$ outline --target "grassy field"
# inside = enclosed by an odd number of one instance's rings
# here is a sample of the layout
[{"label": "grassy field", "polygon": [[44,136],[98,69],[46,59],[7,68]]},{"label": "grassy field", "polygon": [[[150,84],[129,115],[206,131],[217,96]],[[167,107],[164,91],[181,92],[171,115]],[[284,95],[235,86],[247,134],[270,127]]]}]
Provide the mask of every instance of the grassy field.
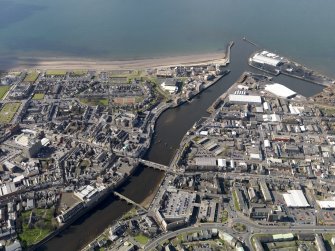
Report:
[{"label": "grassy field", "polygon": [[0,100],[4,97],[7,92],[9,91],[10,87],[9,85],[4,85],[0,86]]},{"label": "grassy field", "polygon": [[39,75],[39,73],[37,72],[29,72],[26,76],[23,81],[25,82],[34,83],[37,79]]},{"label": "grassy field", "polygon": [[149,239],[149,238],[142,234],[140,234],[134,237],[134,239],[139,243],[143,245],[146,245],[148,243]]},{"label": "grassy field", "polygon": [[40,93],[35,93],[32,98],[34,100],[43,100],[45,95],[46,94]]},{"label": "grassy field", "polygon": [[47,76],[65,76],[67,73],[67,71],[65,70],[47,70],[46,73]]},{"label": "grassy field", "polygon": [[6,103],[2,108],[0,112],[0,123],[10,123],[13,118],[15,114],[18,110],[21,104],[22,103],[16,102],[14,103]]},{"label": "grassy field", "polygon": [[92,99],[84,98],[79,100],[81,101],[80,102],[87,105],[92,106],[102,105],[103,106],[108,106],[109,102],[110,101],[106,98],[97,99],[99,98]]},{"label": "grassy field", "polygon": [[142,71],[136,70],[128,72],[117,72],[119,73],[111,72],[110,71],[109,76],[110,78],[117,77],[115,78],[121,77],[125,77],[129,79],[129,78],[132,79],[130,78],[140,77],[140,76],[142,73]]},{"label": "grassy field", "polygon": [[38,242],[44,238],[49,234],[56,228],[56,224],[53,215],[54,209],[33,209],[33,217],[32,224],[28,225],[30,217],[32,211],[23,212],[20,218],[22,223],[22,233],[19,234],[20,239],[26,247],[30,246]]}]

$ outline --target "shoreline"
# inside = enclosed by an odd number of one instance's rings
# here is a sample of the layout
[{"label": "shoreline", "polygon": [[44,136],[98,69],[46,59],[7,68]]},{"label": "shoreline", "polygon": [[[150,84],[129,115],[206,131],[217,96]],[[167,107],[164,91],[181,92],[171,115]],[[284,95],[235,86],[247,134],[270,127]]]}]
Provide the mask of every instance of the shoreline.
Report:
[{"label": "shoreline", "polygon": [[[8,71],[15,70],[32,69],[47,70],[58,69],[65,70],[63,69],[72,70],[84,69],[107,70],[123,70],[144,69],[162,67],[168,67],[188,65],[216,64],[227,64],[226,51],[224,50],[219,52],[198,54],[171,56],[152,58],[117,60],[89,59],[91,58],[59,57],[47,57],[27,58],[9,59],[3,58],[0,62],[0,69]],[[12,61],[14,66],[10,65]]]}]

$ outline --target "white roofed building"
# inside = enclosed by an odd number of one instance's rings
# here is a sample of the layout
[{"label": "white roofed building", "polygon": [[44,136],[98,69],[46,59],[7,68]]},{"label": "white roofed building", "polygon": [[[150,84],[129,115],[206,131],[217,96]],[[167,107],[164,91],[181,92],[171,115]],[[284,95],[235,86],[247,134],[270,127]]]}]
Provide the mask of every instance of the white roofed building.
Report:
[{"label": "white roofed building", "polygon": [[265,90],[268,92],[269,92],[274,95],[282,98],[286,98],[286,99],[294,97],[297,93],[283,85],[276,83],[272,84],[268,84],[265,86]]},{"label": "white roofed building", "polygon": [[261,96],[251,95],[239,95],[231,94],[227,97],[229,98],[229,102],[233,103],[237,103],[254,104],[261,104],[262,102]]},{"label": "white roofed building", "polygon": [[263,116],[262,114],[263,120],[263,121],[268,122],[281,122],[281,117],[277,114],[264,114]]},{"label": "white roofed building", "polygon": [[162,89],[167,91],[172,94],[177,92],[178,91],[178,87],[176,81],[173,79],[166,79],[161,85]]},{"label": "white roofed building", "polygon": [[304,194],[302,190],[288,190],[287,193],[282,194],[287,205],[287,207],[299,207],[301,208],[310,207],[309,203],[308,203]]},{"label": "white roofed building", "polygon": [[252,61],[256,63],[265,64],[270,65],[275,67],[280,65],[282,63],[282,59],[278,56],[276,54],[270,53],[266,51],[264,51],[260,53],[256,53],[252,58],[251,56],[250,61]]},{"label": "white roofed building", "polygon": [[195,160],[195,164],[196,166],[211,167],[215,167],[217,166],[217,162],[216,158],[206,157],[197,157],[193,160]]},{"label": "white roofed building", "polygon": [[328,200],[322,201],[318,200],[316,201],[320,208],[323,209],[335,209],[335,201],[333,200]]},{"label": "white roofed building", "polygon": [[218,167],[226,167],[227,165],[226,159],[218,159],[217,161]]}]

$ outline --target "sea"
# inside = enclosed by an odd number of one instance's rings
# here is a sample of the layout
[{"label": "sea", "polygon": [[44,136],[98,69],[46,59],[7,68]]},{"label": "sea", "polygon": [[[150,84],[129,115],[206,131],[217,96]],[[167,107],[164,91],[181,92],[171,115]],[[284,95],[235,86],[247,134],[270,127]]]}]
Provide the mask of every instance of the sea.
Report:
[{"label": "sea", "polygon": [[262,47],[282,54],[330,76],[335,76],[334,66],[335,54],[335,14],[335,1],[331,0],[194,0],[0,0],[0,61],[10,66],[19,66],[20,59],[39,60],[43,58],[57,57],[114,60],[133,59],[215,52],[223,50],[229,41],[246,37]]}]

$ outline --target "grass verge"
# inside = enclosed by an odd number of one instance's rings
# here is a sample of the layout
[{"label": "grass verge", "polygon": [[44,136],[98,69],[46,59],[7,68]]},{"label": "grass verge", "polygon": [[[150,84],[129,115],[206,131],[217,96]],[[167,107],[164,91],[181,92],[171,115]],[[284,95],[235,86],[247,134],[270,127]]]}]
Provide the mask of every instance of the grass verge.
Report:
[{"label": "grass verge", "polygon": [[39,75],[39,73],[35,71],[33,72],[29,72],[26,76],[23,81],[24,82],[34,83],[37,79]]},{"label": "grass verge", "polygon": [[16,102],[12,103],[5,103],[0,112],[0,123],[6,124],[4,123],[10,123],[15,115],[15,114],[18,110],[21,104],[22,103]]},{"label": "grass verge", "polygon": [[8,85],[3,85],[1,86],[0,87],[0,100],[3,99],[3,98],[9,90],[10,88],[10,86]]},{"label": "grass verge", "polygon": [[47,70],[46,73],[47,76],[60,76],[58,77],[62,76],[64,76],[68,73],[67,72],[66,70]]},{"label": "grass verge", "polygon": [[226,223],[228,220],[228,211],[226,210],[224,210],[222,214],[221,222],[224,223]]},{"label": "grass verge", "polygon": [[236,210],[241,211],[241,209],[238,202],[237,197],[236,191],[233,191],[232,196],[233,194],[233,199],[234,205]]}]

